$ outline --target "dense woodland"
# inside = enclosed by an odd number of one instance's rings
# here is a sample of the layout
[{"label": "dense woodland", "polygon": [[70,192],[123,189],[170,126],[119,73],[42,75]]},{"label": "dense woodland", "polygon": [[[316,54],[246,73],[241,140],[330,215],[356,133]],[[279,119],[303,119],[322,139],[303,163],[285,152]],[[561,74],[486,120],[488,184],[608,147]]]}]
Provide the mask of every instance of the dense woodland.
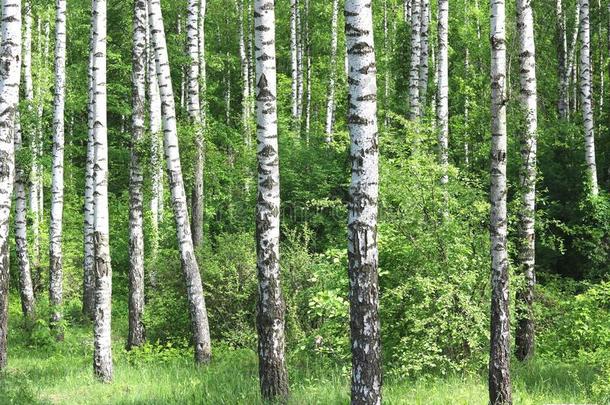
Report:
[{"label": "dense woodland", "polygon": [[192,403],[397,404],[473,404],[610,403],[610,3],[606,0],[64,0],[1,0],[0,93],[0,403]]}]

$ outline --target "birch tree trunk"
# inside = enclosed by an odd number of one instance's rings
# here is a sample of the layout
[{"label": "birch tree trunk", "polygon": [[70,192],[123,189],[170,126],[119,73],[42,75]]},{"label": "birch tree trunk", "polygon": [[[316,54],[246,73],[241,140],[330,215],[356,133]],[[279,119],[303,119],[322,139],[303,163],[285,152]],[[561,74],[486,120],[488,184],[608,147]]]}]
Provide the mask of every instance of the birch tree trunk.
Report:
[{"label": "birch tree trunk", "polygon": [[14,131],[19,99],[19,93],[21,62],[21,0],[3,0],[2,5],[2,18],[1,22],[2,40],[0,48],[0,100],[0,257],[0,372],[7,367],[8,306],[9,281],[10,273],[9,250],[9,235],[10,217],[15,171],[15,154]]},{"label": "birch tree trunk", "polygon": [[420,96],[419,92],[420,88],[420,74],[421,52],[421,0],[412,0],[411,5],[411,59],[410,66],[409,89],[409,120],[417,120],[421,114],[420,103]]},{"label": "birch tree trunk", "polygon": [[309,19],[310,15],[309,16],[310,11],[309,0],[304,0],[304,16],[305,20],[304,29],[305,64],[306,75],[305,104],[305,115],[304,132],[306,143],[309,146],[311,121],[311,107],[312,101],[311,96],[311,83],[312,63],[310,29]]},{"label": "birch tree trunk", "polygon": [[338,0],[333,0],[332,7],[333,7],[331,25],[331,56],[329,68],[330,70],[329,75],[328,94],[327,99],[325,132],[326,136],[325,141],[328,143],[332,142],[333,138],[332,136],[333,130],[335,107],[336,75],[338,39]]},{"label": "birch tree trunk", "polygon": [[257,128],[258,194],[256,212],[256,227],[258,283],[257,325],[258,337],[259,371],[261,394],[264,400],[286,403],[288,395],[288,379],[285,354],[284,319],[285,306],[281,291],[280,280],[279,253],[280,221],[280,188],[277,123],[277,98],[275,32],[275,6],[271,0],[255,0],[254,5],[255,26],[256,74],[257,89],[256,96]]},{"label": "birch tree trunk", "polygon": [[[580,22],[580,4],[578,1],[575,8],[574,25],[568,56],[566,75],[562,84],[565,88],[567,104],[566,118],[569,119],[569,116],[572,111],[570,110],[576,110],[577,101],[576,90],[577,86],[576,81],[577,68],[575,67],[577,62],[576,59],[576,51],[578,43],[578,38]],[[574,84],[573,89],[572,104],[572,108],[570,108],[570,80],[572,80]]]},{"label": "birch tree trunk", "polygon": [[[200,155],[203,156],[203,145],[204,139],[201,118],[199,79],[200,69],[199,64],[200,60],[199,55],[199,0],[188,0],[187,13],[186,33],[187,37],[187,52],[189,56],[189,64],[187,68],[187,85],[188,89],[187,96],[187,107],[189,118],[195,129],[196,146],[197,150],[198,160]],[[192,217],[191,226],[193,243],[195,248],[199,247],[203,242],[204,199],[203,180],[203,165],[197,162],[195,166],[194,181],[194,185],[192,193]]]},{"label": "birch tree trunk", "polygon": [[246,53],[246,43],[244,21],[244,4],[243,0],[236,0],[237,7],[239,30],[239,52],[241,65],[242,83],[242,128],[245,137],[246,145],[250,146],[250,109],[249,105],[250,101],[249,70],[249,60]]},{"label": "birch tree trunk", "polygon": [[130,268],[129,273],[129,330],[127,344],[127,349],[140,346],[145,342],[145,329],[143,321],[144,303],[144,245],[143,222],[143,195],[142,191],[143,175],[141,164],[142,157],[140,155],[145,131],[146,65],[146,33],[147,13],[146,0],[134,0],[133,29],[132,74],[132,133],[129,192],[130,190],[129,243]]},{"label": "birch tree trunk", "polygon": [[303,46],[303,39],[301,15],[299,4],[299,0],[297,0],[296,16],[297,32],[297,118],[295,128],[300,133],[302,121],[304,79],[303,73],[304,69],[303,60],[304,51]]},{"label": "birch tree trunk", "polygon": [[[157,79],[154,46],[150,29],[148,16],[149,10],[148,0],[145,0],[147,11],[147,22],[146,26],[147,40],[147,66],[149,113],[151,140],[150,147],[151,159],[150,163],[151,167],[151,192],[152,192],[150,204],[151,218],[151,256],[154,260],[157,256],[159,245],[159,225],[162,221],[164,205],[163,194],[163,147],[162,126],[160,93]],[[149,269],[148,273],[151,284],[154,288],[155,282],[155,272]]]},{"label": "birch tree trunk", "polygon": [[[55,45],[55,73],[53,125],[53,167],[52,172],[50,234],[49,238],[50,242],[49,250],[50,266],[50,287],[49,294],[52,311],[51,318],[51,327],[55,326],[62,320],[63,274],[62,236],[64,192],[64,138],[65,126],[64,122],[66,75],[65,71],[66,61],[66,0],[56,0],[56,17],[55,28],[56,32]],[[60,328],[57,332],[57,340],[63,340],[63,332]]]},{"label": "birch tree trunk", "polygon": [[537,92],[536,69],[536,50],[534,36],[534,24],[531,0],[517,0],[517,27],[519,38],[520,72],[520,99],[525,116],[525,131],[522,136],[521,143],[521,157],[520,180],[522,206],[519,218],[519,264],[525,279],[525,286],[517,292],[517,306],[516,312],[518,323],[516,331],[516,355],[519,360],[529,359],[534,354],[534,340],[535,336],[533,312],[534,289],[535,283],[535,234],[536,184],[537,134]]},{"label": "birch tree trunk", "polygon": [[568,56],[566,27],[565,24],[565,16],[563,8],[562,0],[556,0],[556,17],[558,53],[558,73],[560,81],[560,87],[558,105],[558,110],[559,116],[563,119],[567,119],[569,107],[568,104],[568,94],[569,78],[567,70]]},{"label": "birch tree trunk", "polygon": [[591,88],[592,80],[590,48],[591,43],[590,38],[589,5],[589,0],[579,0],[580,4],[580,62],[579,66],[581,105],[584,123],[585,141],[585,160],[588,170],[588,185],[590,193],[593,195],[598,195],[598,189],[594,134],[594,124],[592,102],[592,90]]},{"label": "birch tree trunk", "polygon": [[290,44],[291,66],[291,94],[292,116],[293,124],[296,125],[298,113],[298,66],[297,33],[297,24],[298,0],[290,0]]},{"label": "birch tree trunk", "polygon": [[382,387],[378,271],[377,225],[379,181],[378,166],[378,142],[376,65],[373,32],[373,20],[370,0],[345,0],[345,27],[347,40],[349,97],[348,125],[351,141],[350,155],[351,165],[351,183],[349,191],[348,218],[348,241],[351,349],[352,355],[351,404],[381,404],[381,385]]},{"label": "birch tree trunk", "polygon": [[108,181],[107,104],[106,59],[106,21],[106,0],[94,0],[93,9],[93,25],[94,47],[92,51],[93,55],[93,92],[94,96],[93,111],[94,155],[94,216],[95,290],[94,343],[94,356],[93,363],[95,376],[102,382],[111,382],[113,375],[111,337],[111,310],[112,274],[109,241]]},{"label": "birch tree trunk", "polygon": [[26,180],[26,174],[18,159],[19,151],[22,150],[22,133],[18,111],[15,120],[14,145],[16,158],[15,159],[15,177],[14,188],[15,194],[15,209],[14,218],[16,251],[19,265],[21,306],[23,315],[26,319],[33,320],[35,313],[35,302],[31,274],[30,262],[28,254],[27,223]]},{"label": "birch tree trunk", "polygon": [[449,181],[447,172],[448,162],[449,115],[448,104],[449,81],[448,76],[448,43],[449,21],[449,5],[448,0],[438,0],[438,26],[437,30],[438,40],[438,70],[437,103],[436,114],[438,135],[439,153],[439,162],[442,167],[443,172],[441,178],[441,184],[445,184]]},{"label": "birch tree trunk", "polygon": [[187,209],[187,203],[180,159],[175,112],[175,105],[162,15],[161,11],[160,0],[149,0],[149,22],[155,50],[157,79],[159,84],[162,110],[162,118],[164,137],[164,147],[171,193],[182,267],[186,283],[193,334],[193,338],[195,353],[195,360],[197,364],[208,363],[211,357],[211,346],[207,313],[199,269],[195,257]]},{"label": "birch tree trunk", "polygon": [[510,346],[508,256],[507,251],[507,180],[506,176],[507,158],[506,93],[507,80],[506,53],[505,0],[494,0],[491,4],[491,42],[492,48],[491,71],[491,102],[492,124],[491,167],[491,179],[490,198],[491,204],[490,223],[492,268],[491,283],[492,287],[491,306],[491,332],[489,370],[489,388],[490,404],[504,405],[512,403],[512,393],[510,377]]},{"label": "birch tree trunk", "polygon": [[88,133],[85,178],[84,211],[83,231],[84,237],[83,283],[83,313],[93,320],[95,316],[95,258],[94,235],[94,162],[95,158],[94,153],[94,106],[95,100],[93,83],[93,52],[95,44],[95,37],[93,28],[94,24],[94,17],[92,12],[91,22],[90,43],[91,54],[89,58],[88,79],[89,83],[88,108]]},{"label": "birch tree trunk", "polygon": [[421,34],[420,32],[421,43],[419,73],[419,91],[420,115],[424,115],[427,103],[427,95],[429,71],[429,32],[430,10],[430,0],[421,0],[421,10],[420,14],[421,24]]}]

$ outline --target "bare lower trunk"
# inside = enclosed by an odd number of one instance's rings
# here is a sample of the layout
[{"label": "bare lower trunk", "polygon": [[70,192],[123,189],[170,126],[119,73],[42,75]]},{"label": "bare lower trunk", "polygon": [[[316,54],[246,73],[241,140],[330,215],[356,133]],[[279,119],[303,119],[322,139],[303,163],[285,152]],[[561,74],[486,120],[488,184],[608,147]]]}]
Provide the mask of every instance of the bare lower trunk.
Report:
[{"label": "bare lower trunk", "polygon": [[[50,241],[49,251],[50,265],[50,304],[52,309],[51,320],[51,326],[55,328],[62,318],[63,284],[62,226],[63,218],[64,190],[64,135],[65,127],[64,123],[65,91],[66,41],[66,0],[56,0],[56,19],[55,28],[56,32],[55,53],[55,84],[53,126],[54,130],[53,137],[53,163],[51,192],[52,196],[51,204]],[[60,327],[56,333],[57,340],[63,340],[63,332]]]},{"label": "bare lower trunk", "polygon": [[133,31],[132,72],[132,135],[130,173],[130,184],[129,251],[130,262],[129,277],[129,330],[127,344],[128,349],[140,346],[145,342],[145,329],[143,321],[144,303],[144,245],[143,222],[143,195],[142,191],[143,175],[141,164],[142,157],[140,155],[145,131],[146,61],[146,39],[147,9],[145,0],[135,0],[134,4]]},{"label": "bare lower trunk", "polygon": [[351,165],[351,183],[349,191],[350,196],[348,208],[348,239],[350,319],[352,364],[351,379],[351,404],[380,404],[382,388],[378,269],[377,225],[379,182],[378,159],[377,92],[372,12],[369,0],[346,0],[345,7],[349,82],[349,102],[348,125],[351,141],[350,155]]},{"label": "bare lower trunk", "polygon": [[185,278],[193,333],[193,340],[195,351],[195,362],[200,364],[209,362],[211,357],[211,346],[207,313],[199,269],[195,257],[187,209],[187,203],[180,159],[175,112],[175,107],[163,21],[161,11],[160,0],[149,0],[149,23],[155,50],[157,79],[161,93],[162,117],[164,136],[164,147],[167,167],[167,171],[170,187],[183,273]]},{"label": "bare lower trunk", "polygon": [[19,92],[21,61],[21,0],[3,0],[2,5],[2,18],[1,22],[2,40],[0,48],[0,64],[2,68],[0,72],[0,212],[0,371],[4,370],[7,365],[8,309],[9,279],[10,275],[9,250],[9,237],[10,217],[15,171],[15,155],[14,130],[19,98]]},{"label": "bare lower trunk", "polygon": [[284,319],[285,308],[280,285],[279,248],[280,226],[280,189],[277,120],[276,54],[275,49],[275,4],[267,0],[255,0],[254,7],[255,24],[256,74],[257,90],[256,94],[258,181],[258,198],[256,210],[256,229],[258,284],[257,324],[258,338],[259,371],[261,394],[264,400],[286,403],[288,395],[288,379],[285,354]]},{"label": "bare lower trunk", "polygon": [[495,0],[491,5],[491,42],[492,46],[491,77],[492,142],[491,147],[491,177],[490,198],[491,204],[490,223],[492,268],[491,283],[492,287],[491,308],[491,332],[489,370],[489,388],[490,404],[497,405],[512,404],[512,393],[510,375],[509,277],[508,270],[507,235],[507,180],[506,176],[507,158],[506,97],[507,78],[506,55],[505,0]]},{"label": "bare lower trunk", "polygon": [[411,14],[412,18],[411,23],[411,59],[410,66],[409,89],[409,120],[417,120],[421,113],[420,100],[420,96],[419,92],[420,88],[420,74],[421,52],[421,0],[412,0],[411,5],[412,9]]},{"label": "bare lower trunk", "polygon": [[93,7],[93,70],[94,115],[94,210],[95,296],[94,341],[93,367],[95,376],[102,382],[110,382],[113,377],[112,350],[111,341],[111,311],[112,273],[109,240],[108,183],[108,154],[107,119],[106,50],[106,0],[94,0]]},{"label": "bare lower trunk", "polygon": [[519,360],[529,359],[534,354],[534,327],[533,308],[535,277],[535,221],[537,138],[537,94],[535,45],[534,36],[534,24],[532,11],[531,0],[517,0],[517,27],[519,36],[520,78],[521,89],[520,94],[522,108],[525,113],[525,129],[521,141],[521,158],[520,179],[522,207],[519,219],[519,263],[521,271],[525,279],[525,285],[517,292],[516,315],[518,322],[516,333],[516,355]]}]

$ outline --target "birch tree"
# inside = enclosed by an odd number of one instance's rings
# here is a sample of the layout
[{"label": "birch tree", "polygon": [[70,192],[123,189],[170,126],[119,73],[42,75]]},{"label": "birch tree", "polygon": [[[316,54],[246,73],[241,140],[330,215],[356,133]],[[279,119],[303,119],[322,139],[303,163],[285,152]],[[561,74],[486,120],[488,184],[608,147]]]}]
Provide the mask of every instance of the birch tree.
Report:
[{"label": "birch tree", "polygon": [[249,134],[250,130],[250,109],[249,105],[250,101],[249,71],[250,71],[249,62],[246,51],[246,42],[244,22],[244,0],[237,0],[236,3],[238,16],[239,34],[239,51],[241,67],[242,81],[242,128],[246,141],[246,145],[250,146],[250,138]]},{"label": "birch tree", "polygon": [[494,0],[491,4],[491,43],[492,47],[491,68],[491,110],[492,116],[491,173],[490,200],[491,204],[490,221],[492,272],[491,279],[492,290],[491,301],[491,332],[489,370],[489,395],[491,404],[512,404],[512,394],[509,367],[510,359],[509,286],[507,243],[507,180],[506,176],[507,158],[506,93],[506,45],[505,4],[504,0]]},{"label": "birch tree", "polygon": [[592,76],[590,51],[591,47],[589,10],[589,0],[579,0],[580,4],[580,56],[579,71],[580,87],[581,105],[583,117],[585,138],[585,160],[588,170],[587,174],[589,191],[593,195],[597,195],[598,191],[597,172],[595,150],[593,110],[592,103]]},{"label": "birch tree", "polygon": [[258,194],[256,212],[256,228],[258,287],[257,321],[260,387],[263,400],[286,402],[288,394],[288,379],[285,354],[284,319],[285,306],[281,292],[279,258],[280,216],[280,187],[278,145],[277,112],[276,54],[275,45],[275,6],[271,0],[255,0],[254,5],[255,26],[256,94],[258,181]]},{"label": "birch tree", "polygon": [[311,45],[311,41],[310,24],[309,20],[310,16],[310,11],[309,0],[304,0],[304,16],[305,20],[304,29],[304,40],[303,38],[305,53],[305,68],[306,74],[305,81],[306,79],[305,98],[305,113],[304,132],[306,144],[309,144],[311,121],[312,90],[311,85],[312,64]]},{"label": "birch tree", "polygon": [[436,117],[437,121],[439,152],[439,162],[442,167],[443,172],[441,178],[441,184],[446,184],[448,180],[447,168],[448,164],[449,113],[448,106],[449,79],[448,74],[448,43],[449,21],[449,5],[448,0],[438,0],[438,26],[437,30],[438,42],[438,76]]},{"label": "birch tree", "polygon": [[[55,74],[53,124],[53,161],[51,195],[50,242],[49,248],[50,268],[50,303],[52,308],[51,321],[52,327],[62,320],[63,276],[62,234],[64,195],[64,120],[66,75],[65,71],[66,59],[66,10],[67,4],[66,0],[56,0],[55,45]],[[60,329],[57,334],[58,340],[63,340],[63,333]]]},{"label": "birch tree", "polygon": [[569,80],[567,73],[568,53],[567,45],[566,22],[562,0],[556,0],[556,25],[557,33],[558,55],[558,71],[560,84],[560,88],[558,104],[558,112],[560,117],[564,119],[567,118],[569,105],[567,98],[568,96],[568,84],[565,82]]},{"label": "birch tree", "polygon": [[296,125],[298,114],[298,67],[297,32],[298,28],[297,24],[298,0],[290,0],[290,44],[291,66],[291,91],[292,113],[292,119],[294,124]]},{"label": "birch tree", "polygon": [[15,179],[14,183],[15,201],[14,223],[15,229],[15,245],[19,267],[20,293],[22,312],[23,316],[27,319],[34,320],[35,302],[31,273],[30,261],[28,254],[27,223],[26,180],[26,174],[19,160],[19,152],[22,151],[22,133],[18,114],[16,118],[14,135],[15,161]]},{"label": "birch tree", "polygon": [[110,382],[113,376],[111,337],[111,310],[112,274],[109,241],[108,181],[107,104],[106,59],[106,9],[106,0],[94,0],[93,7],[93,75],[93,91],[94,97],[93,112],[94,154],[94,243],[95,305],[94,328],[94,374],[101,382]]},{"label": "birch tree", "polygon": [[141,165],[141,152],[145,129],[146,68],[147,64],[146,55],[146,32],[147,14],[146,0],[134,0],[133,30],[132,73],[132,132],[129,191],[130,196],[129,235],[129,256],[130,260],[129,279],[129,330],[127,344],[128,349],[142,345],[145,340],[145,330],[143,321],[144,303],[144,245],[143,222],[143,195],[142,191],[143,179],[143,173]]},{"label": "birch tree", "polygon": [[173,92],[160,0],[149,0],[149,22],[155,53],[157,79],[159,84],[162,110],[162,121],[164,136],[164,146],[167,171],[170,187],[182,268],[186,282],[193,335],[195,358],[197,364],[208,363],[211,357],[211,346],[207,313],[199,269],[195,257],[187,209],[187,203],[180,159],[177,131],[174,96]]},{"label": "birch tree", "polygon": [[333,0],[332,7],[331,34],[331,56],[329,68],[330,69],[329,76],[328,93],[326,106],[325,141],[328,143],[332,142],[332,137],[334,121],[335,105],[336,79],[337,52],[338,44],[338,16],[339,0]]},{"label": "birch tree", "polygon": [[419,76],[419,93],[420,115],[424,115],[427,102],[427,95],[429,71],[429,32],[430,10],[430,0],[420,0],[421,4],[420,19],[421,23],[420,32],[421,46],[420,53]]},{"label": "birch tree", "polygon": [[2,5],[2,16],[1,25],[2,39],[0,47],[0,99],[0,371],[4,370],[7,365],[8,309],[9,280],[10,274],[9,251],[9,231],[15,168],[14,130],[19,98],[19,92],[21,61],[21,0],[3,0]]},{"label": "birch tree", "polygon": [[525,285],[517,292],[517,315],[518,325],[516,331],[516,355],[519,360],[529,359],[534,353],[534,329],[533,308],[535,277],[535,221],[537,138],[537,92],[536,69],[536,50],[534,36],[534,23],[531,0],[517,0],[517,27],[519,39],[520,77],[520,100],[525,116],[525,128],[521,141],[521,157],[520,180],[522,206],[519,218],[519,264],[525,279]]},{"label": "birch tree", "polygon": [[350,321],[352,362],[351,383],[351,404],[381,404],[381,353],[379,307],[377,230],[378,199],[379,189],[376,63],[374,45],[371,0],[345,0],[345,27],[347,40],[349,97],[348,127],[350,135],[351,184],[349,190],[348,219],[348,238]]},{"label": "birch tree", "polygon": [[419,95],[420,86],[419,82],[420,78],[421,48],[421,0],[411,0],[411,58],[410,65],[409,88],[409,119],[414,120],[418,119],[421,113],[420,100],[420,93]]},{"label": "birch tree", "polygon": [[[199,0],[189,0],[187,7],[187,20],[186,24],[187,46],[187,52],[189,56],[189,64],[187,68],[187,109],[190,120],[195,129],[196,144],[198,159],[199,161],[199,153],[203,155],[204,139],[201,117],[199,79],[200,71],[199,64],[200,60],[199,55]],[[192,219],[191,226],[193,243],[195,247],[199,247],[203,242],[203,214],[204,216],[203,164],[196,163],[195,167],[194,180],[194,188],[192,194]]]}]

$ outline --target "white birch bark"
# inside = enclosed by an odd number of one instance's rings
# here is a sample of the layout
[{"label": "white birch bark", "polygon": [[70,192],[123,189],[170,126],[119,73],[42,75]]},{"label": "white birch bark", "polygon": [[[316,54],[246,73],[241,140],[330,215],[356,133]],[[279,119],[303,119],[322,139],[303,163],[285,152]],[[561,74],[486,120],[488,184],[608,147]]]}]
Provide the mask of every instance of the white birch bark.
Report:
[{"label": "white birch bark", "polygon": [[382,379],[379,307],[377,228],[378,202],[379,191],[377,97],[376,68],[371,0],[345,0],[345,24],[349,69],[349,100],[348,125],[351,141],[350,153],[351,169],[351,184],[349,189],[348,220],[348,239],[350,319],[352,364],[351,379],[351,404],[380,404]]},{"label": "white birch bark", "polygon": [[147,13],[146,0],[134,0],[133,31],[132,70],[132,132],[129,192],[130,196],[129,235],[129,256],[130,260],[129,279],[129,330],[127,344],[127,349],[140,346],[145,343],[145,329],[143,321],[144,303],[144,243],[143,220],[143,173],[141,165],[142,158],[141,153],[145,130],[146,92],[146,70],[147,66],[146,51],[146,37]]},{"label": "white birch bark", "polygon": [[537,140],[537,92],[536,69],[536,50],[534,36],[534,23],[531,0],[517,0],[517,27],[519,39],[520,77],[520,100],[525,116],[525,129],[521,141],[521,157],[520,180],[522,205],[519,220],[519,264],[526,283],[517,294],[518,303],[517,307],[516,354],[519,360],[529,359],[534,353],[534,329],[533,308],[535,277],[535,231]]},{"label": "white birch bark", "polygon": [[290,45],[291,67],[291,96],[292,116],[293,124],[296,125],[298,113],[298,66],[297,33],[297,22],[298,0],[290,0]]},{"label": "white birch bark", "polygon": [[430,0],[421,0],[421,10],[420,14],[421,24],[420,38],[421,40],[420,59],[419,72],[419,93],[420,115],[424,115],[427,103],[427,96],[429,72],[429,33],[430,11]]},{"label": "white birch bark", "polygon": [[93,92],[94,96],[93,111],[94,157],[94,212],[95,296],[94,337],[94,351],[93,360],[94,374],[100,381],[107,382],[111,381],[113,377],[111,330],[111,309],[112,275],[109,240],[108,180],[107,102],[106,62],[107,18],[106,12],[107,8],[106,0],[94,0],[93,7],[93,26],[94,46],[92,50],[93,56]]},{"label": "white birch bark", "polygon": [[200,69],[199,65],[200,61],[199,52],[199,0],[188,0],[187,9],[186,36],[187,34],[187,52],[189,56],[189,64],[187,68],[187,85],[188,89],[187,96],[187,109],[190,120],[195,129],[195,139],[197,151],[197,161],[195,165],[194,181],[194,185],[192,193],[192,216],[191,227],[193,243],[196,248],[200,246],[203,242],[204,189],[203,184],[204,175],[203,171],[204,143],[204,137],[201,119],[200,96]]},{"label": "white birch bark", "polygon": [[305,17],[304,31],[305,67],[306,72],[305,105],[304,133],[307,146],[310,139],[311,115],[311,106],[312,104],[311,83],[312,63],[310,29],[309,16],[310,11],[309,0],[304,0],[304,19]]},{"label": "white birch bark", "polygon": [[160,91],[162,111],[162,118],[166,164],[171,193],[182,267],[186,283],[193,334],[193,339],[195,351],[195,359],[198,364],[209,362],[211,355],[211,346],[207,313],[199,269],[195,257],[187,209],[187,202],[181,167],[178,141],[174,98],[163,21],[161,11],[160,0],[149,0],[149,24],[155,50],[156,68]]},{"label": "white birch bark", "polygon": [[[577,109],[577,76],[578,62],[576,59],[576,50],[578,46],[578,40],[580,29],[580,2],[576,2],[574,21],[574,25],[568,57],[566,77],[563,85],[565,86],[567,95],[566,97],[567,101],[567,117],[569,120],[569,114]],[[573,84],[572,106],[570,106],[569,94],[570,80],[572,80]]]},{"label": "white birch bark", "polygon": [[302,121],[303,100],[304,80],[304,69],[303,58],[304,54],[303,43],[303,34],[300,8],[299,4],[299,0],[297,0],[296,16],[297,36],[297,119],[295,125],[295,129],[300,132]]},{"label": "white birch bark", "polygon": [[9,250],[9,238],[10,216],[12,202],[15,171],[15,154],[14,131],[19,99],[19,93],[21,62],[21,0],[3,0],[2,5],[2,16],[1,25],[2,39],[0,47],[0,117],[0,372],[7,367],[8,308],[9,279],[10,275]]},{"label": "white birch bark", "polygon": [[506,50],[505,0],[492,0],[491,5],[491,42],[492,48],[491,71],[491,91],[492,134],[491,149],[490,226],[492,269],[491,280],[492,291],[491,304],[491,333],[489,369],[489,388],[490,404],[504,405],[512,403],[512,393],[509,368],[510,358],[509,287],[507,240],[507,182],[506,173],[507,161],[506,92],[507,83]]},{"label": "white birch bark", "polygon": [[14,138],[15,148],[15,181],[14,185],[15,197],[15,210],[14,215],[15,237],[15,245],[19,267],[20,293],[22,312],[23,316],[27,319],[33,320],[35,313],[35,299],[34,297],[28,248],[27,229],[26,174],[19,160],[19,151],[22,150],[22,134],[18,111],[17,112],[15,124]]},{"label": "white birch bark", "polygon": [[331,57],[329,67],[329,79],[327,101],[326,106],[325,141],[328,143],[332,142],[333,138],[332,136],[333,130],[335,107],[336,77],[337,54],[338,42],[338,11],[339,7],[338,0],[333,0],[332,7],[331,34]]},{"label": "white birch bark", "polygon": [[[49,294],[52,311],[51,318],[51,326],[58,323],[62,318],[63,286],[63,269],[62,236],[64,193],[64,139],[65,125],[64,121],[66,76],[65,68],[66,64],[66,29],[67,4],[66,0],[56,0],[55,43],[55,74],[53,124],[53,160],[51,194],[51,213],[49,233],[50,287]],[[63,341],[63,331],[57,330],[57,338]]]},{"label": "white birch bark", "polygon": [[592,91],[591,50],[589,6],[589,0],[579,0],[580,4],[580,58],[579,71],[580,87],[581,105],[584,123],[585,143],[585,160],[588,170],[588,187],[592,195],[598,195],[598,189],[594,133],[594,125],[592,101]]},{"label": "white birch bark", "polygon": [[448,163],[449,114],[448,105],[449,82],[448,73],[448,42],[449,20],[449,4],[448,0],[438,0],[438,25],[437,29],[438,43],[438,66],[437,70],[438,74],[436,118],[437,122],[439,153],[439,162],[442,167],[441,185],[448,183],[448,175],[447,171]]},{"label": "white birch bark", "polygon": [[249,134],[250,132],[250,94],[249,75],[250,71],[249,62],[246,51],[246,42],[244,20],[244,0],[237,0],[236,3],[238,16],[239,32],[239,51],[241,67],[242,81],[242,129],[244,132],[245,144],[250,147],[251,138]]},{"label": "white birch bark", "polygon": [[279,240],[280,236],[280,187],[278,145],[276,59],[275,40],[275,8],[273,0],[255,0],[254,5],[255,26],[256,92],[258,183],[258,195],[256,211],[256,229],[258,284],[257,322],[260,388],[263,400],[286,402],[288,394],[288,381],[285,354],[284,317],[285,306],[281,291],[280,280]]},{"label": "white birch bark", "polygon": [[568,57],[567,40],[565,21],[565,17],[562,0],[556,0],[556,19],[558,51],[558,70],[560,83],[559,90],[558,110],[559,116],[563,119],[567,118],[569,109],[568,94],[569,78],[567,70]]},{"label": "white birch bark", "polygon": [[421,0],[412,0],[411,5],[411,57],[409,83],[409,120],[417,120],[421,114],[420,99],[420,74],[421,52]]},{"label": "white birch bark", "polygon": [[403,14],[404,20],[407,25],[411,25],[412,5],[412,0],[404,0],[403,7]]}]

